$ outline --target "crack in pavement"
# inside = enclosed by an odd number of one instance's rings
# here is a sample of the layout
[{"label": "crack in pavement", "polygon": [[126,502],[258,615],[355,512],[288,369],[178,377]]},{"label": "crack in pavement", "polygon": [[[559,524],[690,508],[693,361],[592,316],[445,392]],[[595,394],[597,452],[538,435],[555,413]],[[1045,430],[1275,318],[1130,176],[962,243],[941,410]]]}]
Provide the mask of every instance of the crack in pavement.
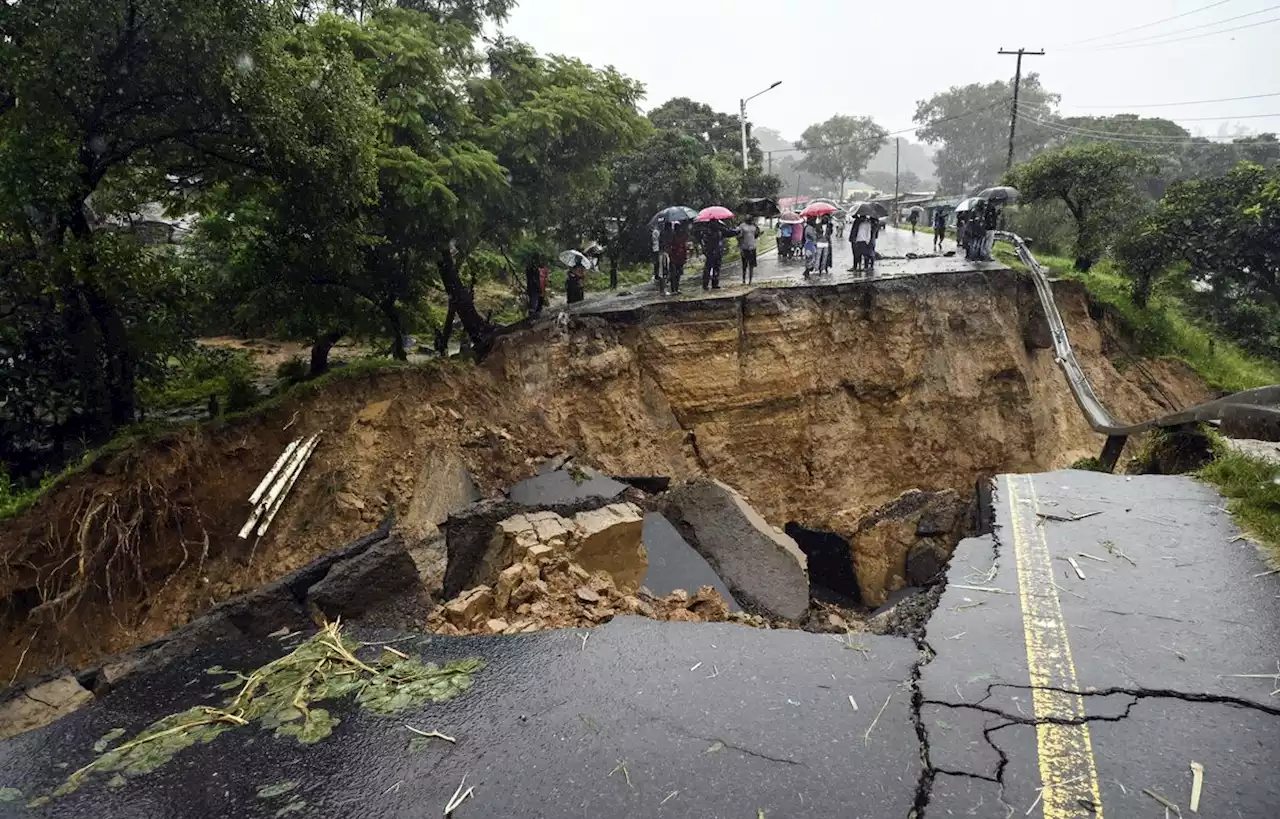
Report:
[{"label": "crack in pavement", "polygon": [[1085,717],[1075,720],[1056,718],[1028,718],[1023,715],[1015,716],[999,709],[981,705],[992,696],[995,688],[1006,688],[1021,691],[1047,691],[1083,697],[1129,696],[1136,702],[1145,699],[1174,699],[1194,703],[1218,704],[1258,711],[1273,716],[1280,716],[1280,708],[1234,696],[1180,691],[1169,689],[1130,688],[1119,686],[1078,690],[1052,686],[1037,686],[1008,683],[992,683],[987,686],[987,694],[975,703],[957,703],[939,700],[926,700],[924,704],[955,708],[968,708],[982,711],[1027,724],[1050,724],[1077,725],[1084,724],[1091,720],[1112,721],[1109,717]]}]

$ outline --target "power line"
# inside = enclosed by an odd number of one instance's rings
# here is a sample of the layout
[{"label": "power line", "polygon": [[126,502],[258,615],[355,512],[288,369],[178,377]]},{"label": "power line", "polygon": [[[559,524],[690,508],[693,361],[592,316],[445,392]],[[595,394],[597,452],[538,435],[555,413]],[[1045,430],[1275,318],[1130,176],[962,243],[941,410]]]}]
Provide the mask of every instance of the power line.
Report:
[{"label": "power line", "polygon": [[1095,131],[1043,120],[1023,114],[1024,117],[1037,123],[1042,127],[1065,135],[1104,141],[1141,145],[1148,145],[1166,147],[1176,147],[1197,144],[1212,144],[1230,147],[1248,147],[1251,143],[1217,142],[1213,140],[1235,140],[1256,135],[1201,137],[1181,137],[1154,135],[1138,135],[1113,132]]},{"label": "power line", "polygon": [[1110,33],[1068,43],[1057,47],[1062,48],[1093,42],[1152,27],[1179,19],[1223,5],[1232,0],[1219,0],[1217,2],[1169,17]]},{"label": "power line", "polygon": [[[1156,35],[1144,35],[1133,40],[1122,40],[1118,42],[1104,42],[1100,45],[1092,46],[1079,50],[1088,51],[1104,51],[1108,49],[1117,49],[1121,46],[1126,46],[1138,44],[1145,44],[1154,40],[1164,40],[1164,38],[1196,31],[1203,28],[1210,28],[1226,23],[1231,23],[1249,17],[1253,17],[1280,9],[1280,4],[1266,6],[1267,8],[1218,20],[1186,28],[1177,28],[1172,31],[1161,32]],[[1207,32],[1207,36],[1217,32]],[[1061,49],[1065,51],[1077,49]]]},{"label": "power line", "polygon": [[1271,113],[1269,114],[1231,115],[1227,116],[1197,117],[1188,118],[1184,117],[1178,117],[1176,121],[1192,122],[1201,121],[1233,120],[1246,119],[1252,119],[1280,117],[1280,113]]},{"label": "power line", "polygon": [[1261,94],[1238,97],[1188,101],[1154,104],[1124,105],[1073,105],[1068,107],[1086,109],[1102,109],[1106,108],[1125,109],[1138,109],[1172,107],[1247,100],[1276,97],[1280,96],[1280,92]]},{"label": "power line", "polygon": [[[914,132],[929,126],[965,118],[985,112],[1008,103],[1010,98],[1002,98],[992,104],[968,111],[934,120],[924,124],[920,124],[894,131],[887,132],[882,138],[886,138]],[[876,142],[876,138],[868,138],[843,142],[809,146],[805,148],[797,148],[777,149],[770,153],[806,152],[843,147],[851,145]]]},{"label": "power line", "polygon": [[1127,45],[1103,46],[1090,50],[1096,52],[1115,50],[1123,50],[1172,44],[1223,34],[1260,26],[1280,21],[1280,16],[1252,23],[1211,32],[1206,32],[1189,36],[1155,42],[1146,42]]},{"label": "power line", "polygon": [[[1099,138],[1114,138],[1135,139],[1150,143],[1176,143],[1192,141],[1193,137],[1177,135],[1147,134],[1136,134],[1120,131],[1107,131],[1073,125],[1067,122],[1046,120],[1028,113],[1023,113],[1024,117],[1051,129],[1083,136],[1095,136]],[[1231,137],[1213,137],[1211,138],[1225,139]],[[1207,140],[1211,137],[1202,137]]]}]

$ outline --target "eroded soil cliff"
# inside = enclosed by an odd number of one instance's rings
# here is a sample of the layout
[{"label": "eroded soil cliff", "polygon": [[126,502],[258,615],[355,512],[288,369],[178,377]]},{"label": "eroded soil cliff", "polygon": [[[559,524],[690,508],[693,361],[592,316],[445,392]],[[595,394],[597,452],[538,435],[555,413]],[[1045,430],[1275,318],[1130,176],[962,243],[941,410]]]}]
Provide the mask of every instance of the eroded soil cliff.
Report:
[{"label": "eroded soil cliff", "polygon": [[[213,604],[286,572],[370,529],[392,510],[409,541],[432,539],[441,507],[455,489],[448,477],[465,466],[487,494],[531,473],[538,458],[564,451],[613,474],[711,475],[740,489],[776,527],[791,521],[848,535],[869,512],[911,489],[954,490],[968,496],[983,475],[1056,468],[1099,452],[1103,441],[1085,425],[1053,360],[1031,286],[1010,272],[961,274],[800,289],[761,289],[737,298],[656,305],[631,312],[571,319],[566,328],[549,322],[505,336],[490,359],[478,367],[444,364],[344,379],[248,420],[185,429],[102,459],[46,496],[28,514],[0,525],[0,596],[5,602],[0,640],[0,681],[65,665],[77,667],[168,631]],[[1178,362],[1156,361],[1118,373],[1081,287],[1061,282],[1055,290],[1075,348],[1097,391],[1118,417],[1134,420],[1206,398],[1205,387]],[[268,536],[256,543],[235,537],[250,509],[246,498],[290,439],[320,431],[321,444]]]}]

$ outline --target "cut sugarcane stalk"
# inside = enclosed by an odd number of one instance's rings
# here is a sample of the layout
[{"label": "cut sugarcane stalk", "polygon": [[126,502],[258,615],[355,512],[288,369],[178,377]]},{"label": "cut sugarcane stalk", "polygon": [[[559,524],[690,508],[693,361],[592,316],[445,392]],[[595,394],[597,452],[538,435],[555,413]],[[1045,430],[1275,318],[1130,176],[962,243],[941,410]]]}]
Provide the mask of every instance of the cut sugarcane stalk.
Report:
[{"label": "cut sugarcane stalk", "polygon": [[303,439],[299,438],[290,443],[279,457],[273,466],[250,496],[249,502],[256,505],[260,501],[262,496],[272,484],[283,467],[293,454]]},{"label": "cut sugarcane stalk", "polygon": [[269,510],[266,518],[257,530],[257,537],[264,536],[268,528],[289,494],[318,443],[319,434],[310,439],[295,462],[292,470],[288,475],[281,479],[278,489],[282,487],[273,504],[269,504]]},{"label": "cut sugarcane stalk", "polygon": [[294,468],[306,449],[317,436],[313,436],[297,448],[285,464],[281,473],[277,475],[275,480],[267,494],[258,503],[253,512],[238,534],[241,539],[246,539],[275,502],[288,475]]}]

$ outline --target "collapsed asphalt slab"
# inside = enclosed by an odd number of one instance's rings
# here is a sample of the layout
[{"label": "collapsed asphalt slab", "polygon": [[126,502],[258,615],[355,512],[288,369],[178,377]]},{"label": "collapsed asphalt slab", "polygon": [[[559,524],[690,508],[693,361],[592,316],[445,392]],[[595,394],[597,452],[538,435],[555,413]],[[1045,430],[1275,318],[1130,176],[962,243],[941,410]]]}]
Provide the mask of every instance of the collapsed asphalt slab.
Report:
[{"label": "collapsed asphalt slab", "polygon": [[[243,640],[205,648],[157,672],[131,678],[97,702],[48,727],[0,743],[0,786],[20,789],[24,800],[0,805],[10,815],[109,817],[276,816],[283,809],[316,816],[425,816],[441,811],[464,777],[475,793],[454,816],[679,816],[724,817],[806,815],[906,816],[914,800],[922,766],[907,686],[918,654],[911,640],[857,634],[846,642],[805,632],[757,630],[734,625],[663,623],[625,616],[589,632],[555,631],[509,637],[451,638],[417,634],[393,645],[399,650],[434,661],[480,656],[486,664],[471,690],[454,700],[389,717],[374,717],[346,704],[330,708],[342,720],[330,737],[308,747],[248,725],[182,751],[163,767],[111,789],[99,778],[37,809],[23,808],[23,801],[45,794],[94,757],[93,743],[116,727],[133,734],[164,714],[221,700],[206,669],[215,665],[247,671],[286,652],[297,641]],[[415,751],[407,725],[451,735],[458,743],[434,741]],[[270,794],[291,781],[297,786],[278,796],[259,797],[260,788]],[[378,634],[383,641],[407,635]]]},{"label": "collapsed asphalt slab", "polygon": [[[924,816],[1026,814],[1049,793],[1059,800],[1051,809],[1055,817],[1162,815],[1164,809],[1144,788],[1189,811],[1192,761],[1206,767],[1200,816],[1272,817],[1280,813],[1280,788],[1272,775],[1280,756],[1280,704],[1271,695],[1275,682],[1272,673],[1280,614],[1276,582],[1252,544],[1241,539],[1215,491],[1188,478],[1153,476],[1129,477],[1067,471],[1031,476],[1000,477],[995,484],[995,536],[963,541],[948,571],[948,584],[924,636],[934,655],[920,670],[921,736],[934,775]],[[1075,770],[1088,783],[1054,795],[1041,786],[1070,781]]]}]

